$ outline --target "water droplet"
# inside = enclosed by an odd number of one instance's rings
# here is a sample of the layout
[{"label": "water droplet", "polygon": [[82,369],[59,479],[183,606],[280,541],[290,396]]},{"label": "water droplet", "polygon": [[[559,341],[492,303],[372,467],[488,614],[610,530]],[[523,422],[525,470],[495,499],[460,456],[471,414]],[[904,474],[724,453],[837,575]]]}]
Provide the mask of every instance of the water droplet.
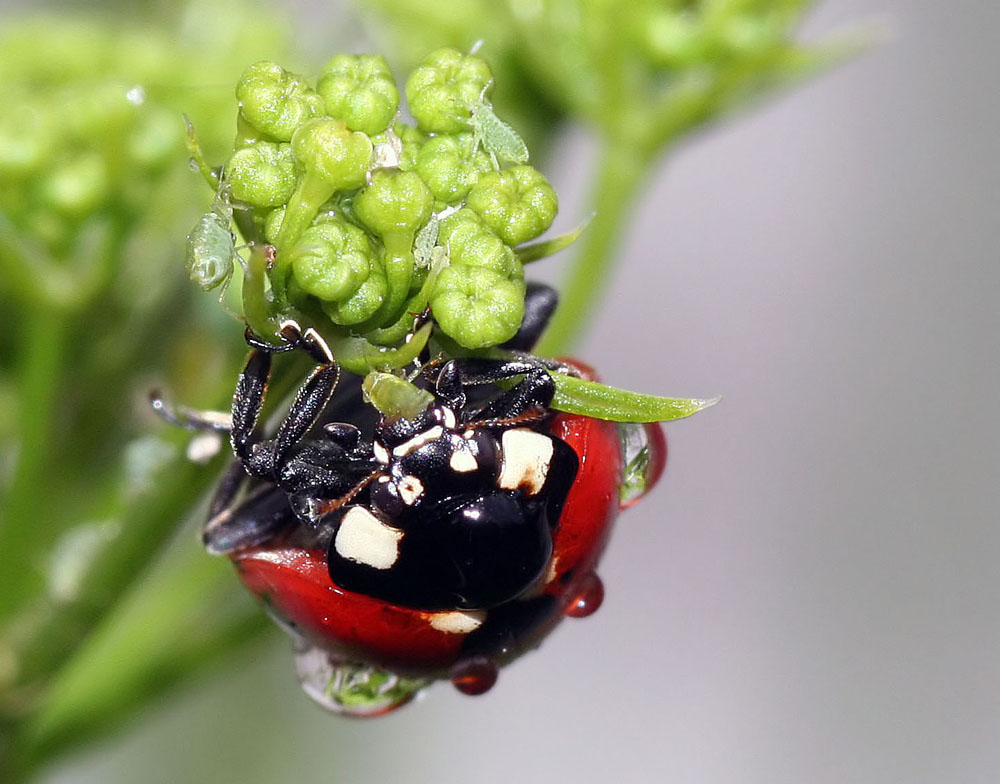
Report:
[{"label": "water droplet", "polygon": [[300,520],[310,526],[315,526],[319,521],[322,516],[322,511],[320,501],[315,497],[306,492],[293,494],[290,498],[290,504],[293,511]]},{"label": "water droplet", "polygon": [[135,106],[140,106],[145,102],[146,96],[146,90],[140,85],[135,85],[126,92],[125,97],[128,102]]},{"label": "water droplet", "polygon": [[430,680],[404,677],[369,665],[338,661],[326,651],[313,645],[307,644],[296,652],[295,666],[301,684],[306,694],[325,709],[337,714],[355,717],[374,717],[387,714],[410,702],[430,684]]},{"label": "water droplet", "polygon": [[473,696],[482,694],[490,690],[496,682],[498,675],[498,667],[493,661],[484,657],[477,657],[459,662],[452,668],[451,675],[452,684],[461,692],[467,695]]},{"label": "water droplet", "polygon": [[619,491],[619,504],[622,509],[632,506],[656,484],[663,472],[666,463],[667,451],[666,440],[660,423],[637,424],[633,423],[619,423],[617,426],[624,465],[622,484]]},{"label": "water droplet", "polygon": [[596,573],[590,573],[581,580],[578,593],[567,606],[565,613],[568,617],[581,618],[586,617],[597,611],[603,602],[604,594],[604,584]]}]

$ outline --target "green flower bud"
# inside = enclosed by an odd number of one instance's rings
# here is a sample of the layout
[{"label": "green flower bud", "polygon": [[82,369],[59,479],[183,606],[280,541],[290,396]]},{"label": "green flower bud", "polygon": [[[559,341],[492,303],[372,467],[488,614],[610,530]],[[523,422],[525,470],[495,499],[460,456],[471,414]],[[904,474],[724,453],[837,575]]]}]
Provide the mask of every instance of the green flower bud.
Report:
[{"label": "green flower bud", "polygon": [[326,118],[317,118],[308,121],[298,127],[291,141],[295,155],[305,168],[308,175],[326,185],[329,192],[321,201],[325,201],[336,191],[358,188],[365,184],[366,175],[371,162],[373,148],[370,138],[363,133],[351,132],[341,120]]},{"label": "green flower bud", "polygon": [[455,204],[463,200],[481,175],[491,170],[492,166],[489,156],[479,150],[472,151],[473,139],[471,132],[452,135],[437,136],[431,139],[421,148],[416,161],[416,171],[425,182],[436,199],[447,204]]},{"label": "green flower bud", "polygon": [[372,159],[373,151],[372,144],[367,134],[349,131],[343,121],[330,118],[315,118],[305,122],[296,130],[291,143],[292,149],[304,172],[295,191],[289,199],[280,230],[273,243],[278,247],[279,257],[271,278],[277,298],[281,299],[288,266],[287,256],[281,251],[294,245],[304,230],[310,225],[322,206],[338,191],[354,189],[363,185]]},{"label": "green flower bud", "polygon": [[437,244],[447,248],[451,264],[490,269],[507,278],[513,277],[521,273],[521,265],[512,249],[499,238],[485,225],[480,217],[470,209],[463,208],[441,221],[438,233]]},{"label": "green flower bud", "polygon": [[351,326],[367,321],[381,308],[387,297],[388,286],[384,272],[379,265],[373,265],[369,276],[359,287],[355,293],[341,302],[323,302],[323,310],[334,323],[346,326]]},{"label": "green flower bud", "polygon": [[371,184],[359,193],[353,204],[354,215],[373,232],[385,238],[393,234],[401,232],[410,235],[408,243],[412,243],[412,236],[429,218],[433,205],[433,196],[425,183],[417,173],[391,170],[380,170],[373,174]]},{"label": "green flower bud", "polygon": [[510,279],[491,269],[461,265],[452,265],[441,272],[429,302],[434,318],[444,333],[466,348],[479,349],[497,345],[513,337],[519,328],[524,315],[524,282],[519,275]]},{"label": "green flower bud", "polygon": [[339,301],[353,295],[370,274],[372,265],[376,258],[368,237],[363,230],[338,218],[330,218],[315,224],[305,231],[296,246],[289,254],[295,281],[303,291],[324,301]]},{"label": "green flower bud", "polygon": [[403,171],[415,169],[417,157],[422,147],[427,142],[427,136],[414,126],[398,122],[392,125],[395,133],[402,143],[402,150],[397,168]]},{"label": "green flower bud", "polygon": [[464,54],[452,48],[445,47],[437,50],[429,55],[421,66],[413,71],[406,84],[406,94],[410,110],[422,131],[434,133],[453,133],[468,130],[473,106],[478,103],[493,77],[490,67],[480,58]]},{"label": "green flower bud", "polygon": [[395,116],[399,101],[398,91],[388,65],[383,57],[372,55],[338,55],[331,59],[324,68],[318,80],[317,90],[325,102],[326,113],[345,122],[348,128],[373,135],[384,131]]},{"label": "green flower bud", "polygon": [[481,176],[468,195],[467,206],[481,216],[484,223],[509,245],[513,246],[535,238],[549,228],[556,214],[558,205],[556,194],[544,176],[531,166],[521,165],[504,170],[490,172]]},{"label": "green flower bud", "polygon": [[323,113],[324,107],[322,97],[310,88],[302,77],[284,70],[280,65],[265,60],[248,67],[243,73],[236,87],[236,95],[242,117],[259,132],[277,141],[289,141],[298,127],[307,120]]},{"label": "green flower bud", "polygon": [[414,282],[415,263],[413,253],[414,235],[430,217],[434,199],[417,173],[386,169],[374,172],[371,184],[357,195],[353,204],[354,216],[382,239],[385,249],[383,262],[388,288],[388,296],[378,318],[384,325],[397,321]]},{"label": "green flower bud", "polygon": [[284,204],[294,191],[298,181],[296,160],[290,144],[259,142],[250,146],[237,149],[225,165],[225,181],[229,186],[233,198],[257,207],[271,207]]}]

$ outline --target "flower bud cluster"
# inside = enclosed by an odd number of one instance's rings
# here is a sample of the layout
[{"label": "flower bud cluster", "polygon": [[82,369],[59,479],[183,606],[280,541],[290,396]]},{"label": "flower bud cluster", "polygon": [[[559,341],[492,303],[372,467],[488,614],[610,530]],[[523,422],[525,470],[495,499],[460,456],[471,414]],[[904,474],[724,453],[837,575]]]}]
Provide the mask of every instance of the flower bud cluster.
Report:
[{"label": "flower bud cluster", "polygon": [[524,312],[523,266],[513,248],[547,231],[557,211],[556,195],[547,180],[518,151],[519,136],[493,113],[488,98],[494,80],[488,64],[480,58],[445,47],[432,53],[408,78],[404,92],[414,124],[400,120],[400,93],[385,59],[371,55],[337,55],[327,63],[314,85],[274,63],[259,62],[245,70],[235,90],[239,106],[236,146],[223,169],[223,183],[245,239],[273,246],[269,277],[274,315],[321,314],[330,322],[317,325],[327,332],[364,338],[376,346],[399,346],[413,327],[413,316],[430,308],[438,329],[465,350],[501,345],[518,331]]}]

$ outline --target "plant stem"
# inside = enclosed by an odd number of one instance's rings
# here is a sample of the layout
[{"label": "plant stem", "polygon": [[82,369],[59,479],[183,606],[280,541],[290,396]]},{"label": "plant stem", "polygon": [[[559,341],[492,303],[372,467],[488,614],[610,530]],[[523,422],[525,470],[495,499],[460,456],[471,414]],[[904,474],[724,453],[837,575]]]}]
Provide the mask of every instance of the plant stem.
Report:
[{"label": "plant stem", "polygon": [[606,138],[593,188],[591,203],[596,211],[595,217],[581,239],[581,248],[573,262],[560,296],[560,304],[536,351],[543,356],[553,356],[565,353],[580,336],[607,281],[617,244],[637,191],[647,173],[651,156],[638,146],[615,138]]},{"label": "plant stem", "polygon": [[32,579],[39,579],[33,548],[38,539],[48,536],[37,518],[44,511],[44,499],[38,496],[48,484],[45,477],[56,418],[56,405],[62,373],[68,323],[66,315],[54,309],[37,306],[28,310],[21,323],[26,332],[19,344],[23,352],[20,367],[19,397],[23,406],[18,415],[20,429],[17,462],[4,500],[0,525],[0,619],[9,616],[26,596],[25,585]]},{"label": "plant stem", "polygon": [[278,330],[272,307],[266,295],[265,286],[267,278],[267,258],[263,245],[255,245],[251,250],[242,287],[242,292],[244,316],[252,331],[261,338],[278,341]]}]

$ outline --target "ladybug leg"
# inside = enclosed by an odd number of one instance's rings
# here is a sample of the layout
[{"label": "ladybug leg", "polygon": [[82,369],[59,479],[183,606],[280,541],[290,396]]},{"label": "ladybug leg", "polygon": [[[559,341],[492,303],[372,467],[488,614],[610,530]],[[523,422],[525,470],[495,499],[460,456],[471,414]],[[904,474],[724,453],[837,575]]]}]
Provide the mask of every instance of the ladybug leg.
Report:
[{"label": "ladybug leg", "polygon": [[273,442],[272,459],[274,465],[280,465],[286,460],[289,450],[297,444],[314,424],[330,400],[339,379],[339,366],[335,364],[326,364],[317,368],[301,388],[281,425]]},{"label": "ladybug leg", "polygon": [[271,353],[262,349],[254,349],[249,355],[246,366],[239,376],[233,398],[232,415],[232,427],[230,437],[232,449],[251,475],[266,477],[273,465],[269,462],[270,450],[254,449],[254,434],[271,372]]},{"label": "ladybug leg", "polygon": [[[254,347],[239,378],[233,400],[231,440],[234,452],[250,475],[265,478],[274,477],[286,460],[289,452],[315,423],[330,399],[339,379],[339,370],[325,342],[313,329],[302,332],[298,324],[288,321],[281,326],[282,337],[288,342],[283,346],[273,346],[262,342],[247,331],[246,340]],[[300,389],[275,438],[264,448],[254,441],[253,436],[261,410],[271,371],[271,355],[299,347],[321,364]]]},{"label": "ladybug leg", "polygon": [[298,348],[304,351],[318,364],[322,365],[334,363],[334,359],[331,350],[322,337],[315,329],[309,328],[304,331],[297,322],[289,320],[282,323],[280,327],[280,333],[288,348]]},{"label": "ladybug leg", "polygon": [[553,397],[555,389],[554,382],[545,367],[536,361],[525,359],[512,359],[508,360],[468,358],[453,360],[446,363],[439,374],[436,386],[438,397],[447,404],[458,410],[464,409],[466,400],[465,387],[499,382],[518,376],[524,377],[510,389],[500,394],[473,416],[472,420],[505,420],[516,419],[531,411],[546,411]]},{"label": "ladybug leg", "polygon": [[558,293],[551,287],[540,283],[528,282],[526,287],[525,302],[525,313],[520,327],[514,337],[503,344],[502,348],[514,351],[530,352],[537,343],[549,322],[558,302]]},{"label": "ladybug leg", "polygon": [[476,420],[511,420],[516,419],[530,412],[546,413],[555,393],[555,386],[551,376],[544,368],[533,365],[532,370],[525,374],[522,380],[509,390],[503,393],[477,412],[475,416]]},{"label": "ladybug leg", "polygon": [[319,364],[327,364],[333,361],[332,353],[322,336],[314,328],[309,328],[304,331],[298,323],[292,320],[287,320],[280,325],[279,334],[285,342],[281,344],[273,344],[257,337],[248,326],[244,332],[244,339],[251,348],[270,354],[283,353],[298,349],[304,350]]},{"label": "ladybug leg", "polygon": [[231,505],[247,477],[242,465],[239,461],[233,461],[227,468],[220,481],[209,504],[208,517],[210,520]]}]

